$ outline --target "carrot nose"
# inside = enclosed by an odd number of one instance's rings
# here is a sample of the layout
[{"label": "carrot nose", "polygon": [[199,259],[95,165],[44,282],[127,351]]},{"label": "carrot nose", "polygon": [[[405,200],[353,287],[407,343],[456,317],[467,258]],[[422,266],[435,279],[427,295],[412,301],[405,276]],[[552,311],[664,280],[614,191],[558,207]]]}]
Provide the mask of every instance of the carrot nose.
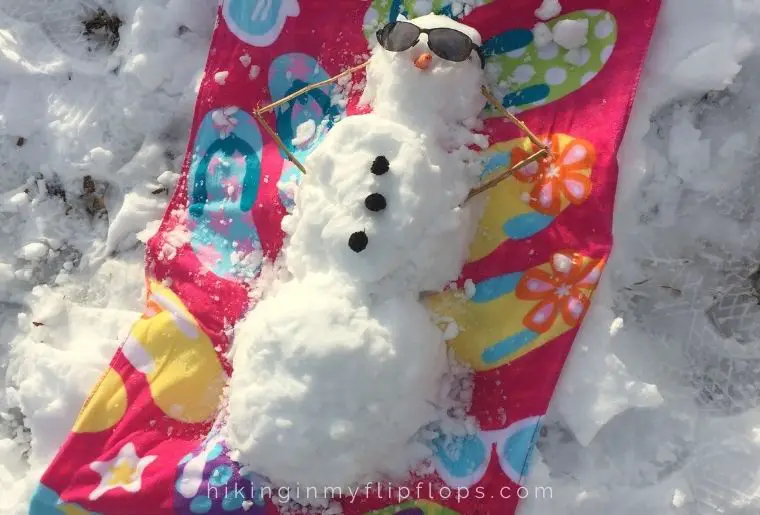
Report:
[{"label": "carrot nose", "polygon": [[427,69],[430,65],[433,57],[431,53],[427,52],[422,54],[414,60],[414,63],[417,68],[423,70]]}]

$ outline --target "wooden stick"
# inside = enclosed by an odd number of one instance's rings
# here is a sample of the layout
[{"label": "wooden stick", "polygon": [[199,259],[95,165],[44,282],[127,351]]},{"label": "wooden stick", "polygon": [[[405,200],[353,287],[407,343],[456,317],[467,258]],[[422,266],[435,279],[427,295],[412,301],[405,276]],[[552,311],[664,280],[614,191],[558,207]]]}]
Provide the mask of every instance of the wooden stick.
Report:
[{"label": "wooden stick", "polygon": [[490,92],[486,86],[483,86],[481,92],[486,98],[503,116],[507,118],[523,132],[525,133],[534,145],[540,148],[547,148],[547,145],[540,140],[524,123],[503,107],[500,101]]},{"label": "wooden stick", "polygon": [[494,187],[504,180],[513,175],[515,171],[545,156],[549,156],[550,152],[549,147],[538,138],[523,122],[502,106],[501,102],[492,94],[488,88],[484,85],[481,89],[482,93],[486,98],[502,115],[508,119],[522,131],[539,150],[527,158],[517,163],[495,177],[475,188],[470,191],[463,203],[466,202],[475,196]]},{"label": "wooden stick", "polygon": [[302,163],[297,159],[287,147],[276,133],[263,118],[262,114],[270,111],[286,103],[311,90],[319,88],[336,81],[345,76],[353,73],[367,66],[369,62],[369,60],[356,66],[349,68],[343,72],[335,76],[310,85],[299,90],[277,101],[263,107],[259,107],[253,111],[253,115],[265,130],[274,140],[277,145],[281,148],[288,158],[303,174],[306,174],[306,170]]},{"label": "wooden stick", "polygon": [[369,64],[369,60],[348,69],[335,76],[316,83],[312,84],[297,91],[277,101],[263,107],[257,109],[258,113],[268,112],[311,90],[319,88],[336,81],[344,76],[349,75],[365,67]]},{"label": "wooden stick", "polygon": [[466,202],[475,196],[489,189],[494,187],[502,181],[513,175],[514,172],[535,161],[548,154],[548,148],[542,148],[523,160],[510,167],[506,170],[496,176],[470,191],[467,197],[462,203]]},{"label": "wooden stick", "polygon": [[265,120],[258,110],[254,110],[253,115],[269,135],[273,138],[276,143],[285,153],[289,161],[290,161],[304,174],[306,174],[306,170],[302,163],[296,158],[284,144],[281,139]]}]

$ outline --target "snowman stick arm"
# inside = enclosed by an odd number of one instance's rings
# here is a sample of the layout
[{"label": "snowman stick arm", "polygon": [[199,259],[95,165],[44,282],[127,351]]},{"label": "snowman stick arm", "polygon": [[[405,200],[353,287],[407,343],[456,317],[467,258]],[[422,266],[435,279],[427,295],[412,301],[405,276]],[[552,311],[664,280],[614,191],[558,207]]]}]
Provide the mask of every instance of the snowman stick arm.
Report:
[{"label": "snowman stick arm", "polygon": [[543,157],[550,155],[550,151],[547,145],[543,142],[520,120],[502,106],[500,101],[492,94],[488,88],[484,85],[481,89],[483,95],[502,115],[508,119],[522,131],[539,150],[528,157],[510,167],[491,179],[470,191],[463,204],[477,195],[494,187],[504,180],[511,176],[517,170]]},{"label": "snowman stick arm", "polygon": [[502,115],[508,119],[522,131],[531,141],[534,145],[540,149],[544,149],[548,146],[540,140],[524,123],[503,107],[500,101],[490,92],[486,86],[483,86],[481,90],[482,93],[486,98]]},{"label": "snowman stick arm", "polygon": [[540,150],[512,166],[488,181],[471,190],[463,203],[466,202],[475,196],[497,185],[497,184],[511,176],[515,171],[534,161],[535,161],[548,154],[548,149],[542,147]]},{"label": "snowman stick arm", "polygon": [[279,100],[260,108],[256,109],[256,113],[262,113],[270,111],[290,101],[311,90],[319,88],[336,81],[345,76],[353,73],[364,68],[369,64],[369,60],[357,65],[349,68],[337,75],[310,85],[303,88]]},{"label": "snowman stick arm", "polygon": [[366,67],[370,61],[365,62],[350,68],[349,68],[337,75],[310,85],[303,88],[279,100],[265,106],[254,109],[252,114],[263,128],[273,139],[286,155],[289,161],[293,163],[303,174],[306,174],[306,170],[302,163],[297,159],[287,147],[276,133],[263,118],[262,114],[271,111],[280,106],[287,103],[305,93],[314,89],[320,88]]},{"label": "snowman stick arm", "polygon": [[302,163],[296,158],[283,142],[279,136],[269,125],[264,119],[259,110],[258,109],[253,111],[253,115],[266,132],[272,137],[275,142],[283,151],[286,155],[289,161],[295,165],[303,174],[306,174],[306,170]]}]

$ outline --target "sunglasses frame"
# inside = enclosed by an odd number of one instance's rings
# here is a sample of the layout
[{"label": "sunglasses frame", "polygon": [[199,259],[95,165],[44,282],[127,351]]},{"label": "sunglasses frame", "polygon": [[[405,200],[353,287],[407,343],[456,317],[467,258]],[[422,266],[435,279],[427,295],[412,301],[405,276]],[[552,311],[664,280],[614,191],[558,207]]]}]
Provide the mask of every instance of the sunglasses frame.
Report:
[{"label": "sunglasses frame", "polygon": [[[432,32],[439,31],[451,31],[456,32],[466,37],[469,42],[469,51],[468,56],[475,50],[480,60],[481,68],[485,68],[485,60],[481,46],[475,44],[471,37],[459,30],[447,27],[440,27],[429,29],[424,29],[417,26],[412,23],[405,21],[397,21],[388,23],[376,31],[376,38],[379,44],[386,50],[390,52],[402,52],[414,47],[419,41],[420,36],[424,34],[428,35],[428,48],[440,58],[452,62],[463,62],[467,59],[460,61],[453,61],[442,56],[431,47],[429,43],[429,37]],[[393,26],[403,24],[414,27],[418,32],[417,37],[413,43],[407,48],[403,50],[394,51],[385,47],[381,35],[389,26]]]}]

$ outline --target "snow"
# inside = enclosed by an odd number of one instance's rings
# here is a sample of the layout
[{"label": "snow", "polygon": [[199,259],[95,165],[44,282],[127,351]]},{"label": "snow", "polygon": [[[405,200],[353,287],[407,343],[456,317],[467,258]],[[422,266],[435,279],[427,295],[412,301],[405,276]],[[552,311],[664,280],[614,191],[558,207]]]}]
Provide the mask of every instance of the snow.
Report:
[{"label": "snow", "polygon": [[584,46],[588,42],[587,37],[589,23],[587,19],[576,20],[572,19],[564,19],[556,23],[552,29],[553,39],[559,46],[568,50],[578,49]]},{"label": "snow", "polygon": [[296,130],[296,134],[291,143],[296,146],[301,146],[307,144],[315,135],[317,131],[317,126],[315,120],[311,119],[299,124]]},{"label": "snow", "polygon": [[755,463],[760,455],[758,389],[760,383],[758,315],[749,277],[757,269],[758,221],[754,208],[758,187],[755,164],[760,126],[760,91],[754,78],[760,70],[757,23],[760,19],[760,8],[750,1],[719,4],[709,1],[665,0],[618,160],[620,173],[614,223],[615,244],[608,266],[566,366],[546,420],[545,435],[541,440],[527,488],[551,487],[552,500],[528,497],[519,511],[520,515],[568,514],[739,515],[759,512],[760,481]]},{"label": "snow", "polygon": [[464,287],[465,293],[466,298],[472,298],[475,294],[476,290],[474,282],[470,279],[466,279],[464,283]]},{"label": "snow", "polygon": [[[215,3],[204,0],[115,0],[101,5],[122,20],[119,45],[113,48],[81,35],[81,17],[99,1],[61,0],[52,3],[6,0],[0,4],[0,169],[0,223],[4,244],[0,250],[0,290],[3,294],[0,316],[0,491],[0,514],[27,514],[27,503],[39,477],[66,436],[84,400],[143,308],[144,241],[136,236],[156,225],[165,208],[184,156],[195,99],[214,22]],[[89,201],[101,198],[106,210],[98,215],[88,211]],[[96,192],[87,194],[82,180],[90,175]],[[170,191],[154,193],[162,185]]]},{"label": "snow", "polygon": [[[621,152],[613,255],[554,398],[527,487],[552,487],[552,500],[526,498],[520,515],[618,515],[744,515],[758,512],[760,443],[758,314],[747,278],[757,267],[758,233],[756,159],[760,137],[760,91],[755,78],[760,71],[760,7],[753,1],[665,0]],[[0,251],[0,290],[4,293],[0,331],[0,513],[26,513],[25,502],[123,335],[141,309],[144,240],[154,232],[167,194],[152,195],[163,171],[179,171],[217,4],[207,0],[116,0],[103,4],[123,19],[118,48],[87,50],[88,43],[75,29],[81,5],[93,2],[4,0],[0,9],[0,224],[5,244]],[[79,200],[85,174],[105,186],[106,219],[90,215]],[[57,240],[62,246],[39,261],[24,260],[14,255],[28,244]],[[250,77],[262,70],[250,64]],[[449,323],[446,337],[458,329]],[[119,215],[125,220],[110,228]]]},{"label": "snow", "polygon": [[179,219],[173,229],[162,234],[163,244],[159,252],[158,259],[164,261],[171,261],[176,255],[177,250],[181,248],[190,242],[191,235],[187,227],[183,222],[184,217],[175,213],[175,218]]},{"label": "snow", "polygon": [[548,20],[555,17],[561,13],[562,7],[559,0],[543,0],[539,8],[535,10],[535,16],[544,21]]},{"label": "snow", "polygon": [[226,84],[226,80],[229,75],[229,71],[219,71],[214,74],[214,80],[217,84],[222,85]]},{"label": "snow", "polygon": [[451,322],[446,325],[444,330],[443,337],[445,341],[449,341],[455,339],[459,333],[459,327],[455,322]]},{"label": "snow", "polygon": [[31,261],[38,261],[42,259],[47,256],[49,249],[47,245],[41,242],[30,242],[23,247],[17,255],[19,258]]},{"label": "snow", "polygon": [[535,43],[538,48],[542,48],[553,42],[553,34],[551,30],[546,23],[539,22],[534,26],[532,30]]},{"label": "snow", "polygon": [[166,170],[160,174],[157,178],[157,182],[163,186],[168,188],[174,186],[177,182],[179,178],[179,174],[171,170]]}]

